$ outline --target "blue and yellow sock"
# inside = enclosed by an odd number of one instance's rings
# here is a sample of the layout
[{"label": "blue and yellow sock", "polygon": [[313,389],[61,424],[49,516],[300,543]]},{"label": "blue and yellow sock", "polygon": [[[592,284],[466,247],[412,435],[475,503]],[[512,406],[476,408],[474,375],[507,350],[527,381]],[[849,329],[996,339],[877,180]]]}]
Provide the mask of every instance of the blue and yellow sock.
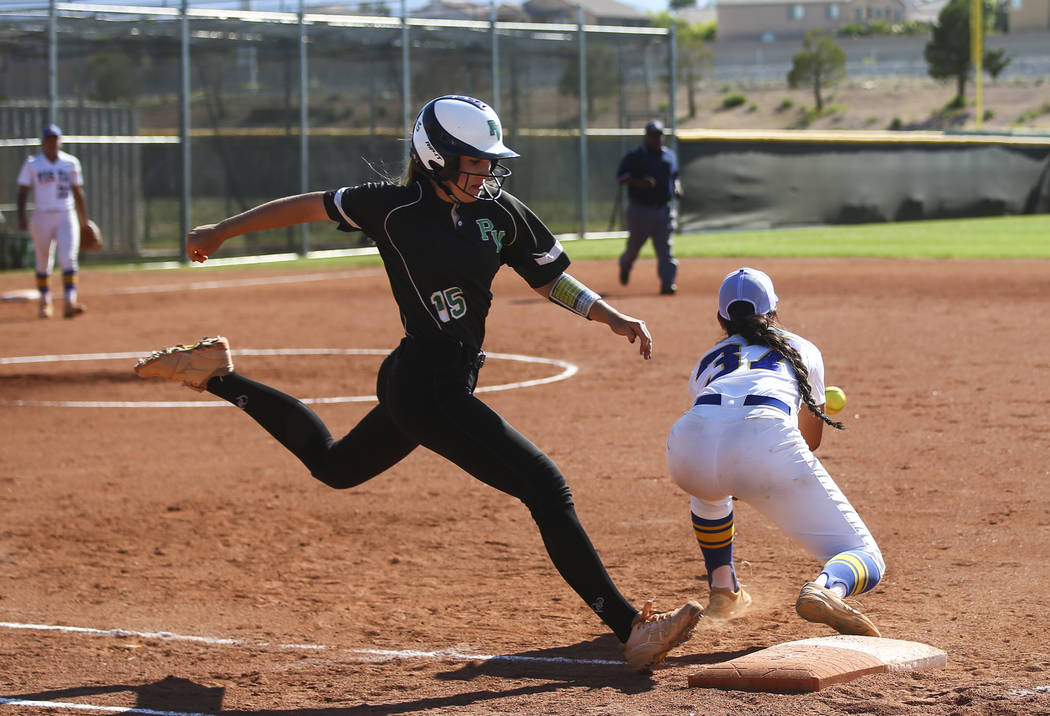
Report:
[{"label": "blue and yellow sock", "polygon": [[40,295],[40,300],[42,303],[46,303],[50,301],[50,296],[49,275],[37,273],[36,276],[36,285]]},{"label": "blue and yellow sock", "polygon": [[77,283],[78,279],[76,271],[63,272],[64,301],[69,305],[75,305],[77,302]]},{"label": "blue and yellow sock", "polygon": [[733,565],[733,545],[735,532],[733,511],[725,517],[716,519],[704,519],[691,512],[694,533],[702,552],[709,578],[716,568],[728,565],[733,571],[733,577],[734,591],[738,590],[739,586]]},{"label": "blue and yellow sock", "polygon": [[842,584],[846,591],[845,596],[851,596],[863,593],[875,587],[882,578],[882,569],[878,560],[871,553],[861,550],[850,550],[838,554],[831,558],[825,565],[821,573],[827,577],[826,587],[830,588],[837,584]]}]

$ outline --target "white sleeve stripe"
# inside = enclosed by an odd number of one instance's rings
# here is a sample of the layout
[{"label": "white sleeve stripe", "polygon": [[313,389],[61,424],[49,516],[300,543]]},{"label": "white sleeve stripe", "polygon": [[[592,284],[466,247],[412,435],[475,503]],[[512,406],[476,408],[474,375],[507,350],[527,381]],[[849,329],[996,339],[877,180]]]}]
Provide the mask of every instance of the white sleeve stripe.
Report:
[{"label": "white sleeve stripe", "polygon": [[333,201],[337,209],[345,222],[356,227],[356,224],[345,212],[341,204],[341,199],[343,194],[347,189],[349,187],[343,187],[336,191]]},{"label": "white sleeve stripe", "polygon": [[559,240],[555,239],[555,242],[552,248],[546,252],[541,254],[538,253],[533,255],[535,260],[538,265],[545,265],[554,262],[563,252],[563,248]]}]

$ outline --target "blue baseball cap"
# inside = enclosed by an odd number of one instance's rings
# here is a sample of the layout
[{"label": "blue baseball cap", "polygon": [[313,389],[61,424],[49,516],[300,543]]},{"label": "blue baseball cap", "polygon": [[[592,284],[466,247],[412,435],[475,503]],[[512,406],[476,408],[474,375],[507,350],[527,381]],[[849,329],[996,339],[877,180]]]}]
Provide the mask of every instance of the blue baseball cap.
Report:
[{"label": "blue baseball cap", "polygon": [[62,137],[62,131],[57,125],[52,123],[48,123],[43,127],[42,136],[43,138],[52,137]]},{"label": "blue baseball cap", "polygon": [[778,298],[774,291],[772,280],[768,275],[761,271],[751,268],[743,267],[726,276],[721,285],[719,292],[719,314],[723,319],[730,320],[729,307],[736,302],[741,301],[751,304],[753,311],[752,315],[764,315],[776,309]]}]

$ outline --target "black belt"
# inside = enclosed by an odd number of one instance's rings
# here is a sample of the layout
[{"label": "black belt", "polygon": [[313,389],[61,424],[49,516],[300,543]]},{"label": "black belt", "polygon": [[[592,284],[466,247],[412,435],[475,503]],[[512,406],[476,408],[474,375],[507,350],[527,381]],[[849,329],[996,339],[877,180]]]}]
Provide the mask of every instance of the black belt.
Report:
[{"label": "black belt", "polygon": [[[778,399],[769,396],[755,395],[746,395],[743,401],[743,406],[757,406],[764,405],[777,408],[790,415],[792,410],[788,404]],[[694,405],[721,405],[723,396],[719,394],[705,394],[700,396],[695,400]]]}]

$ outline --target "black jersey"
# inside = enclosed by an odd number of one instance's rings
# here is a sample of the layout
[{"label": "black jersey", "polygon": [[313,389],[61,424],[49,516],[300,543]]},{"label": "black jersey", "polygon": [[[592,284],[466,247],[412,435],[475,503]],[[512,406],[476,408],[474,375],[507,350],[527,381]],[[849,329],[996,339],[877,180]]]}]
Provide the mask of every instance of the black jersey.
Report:
[{"label": "black jersey", "polygon": [[328,215],[344,231],[356,230],[348,223],[349,219],[377,243],[407,335],[422,339],[451,339],[468,348],[480,350],[484,339],[485,321],[492,302],[491,283],[501,265],[508,264],[534,288],[550,282],[566,269],[570,262],[559,241],[528,207],[505,191],[494,201],[481,200],[465,204],[451,204],[440,199],[429,181],[421,180],[407,186],[376,182],[325,193],[324,200]]}]

